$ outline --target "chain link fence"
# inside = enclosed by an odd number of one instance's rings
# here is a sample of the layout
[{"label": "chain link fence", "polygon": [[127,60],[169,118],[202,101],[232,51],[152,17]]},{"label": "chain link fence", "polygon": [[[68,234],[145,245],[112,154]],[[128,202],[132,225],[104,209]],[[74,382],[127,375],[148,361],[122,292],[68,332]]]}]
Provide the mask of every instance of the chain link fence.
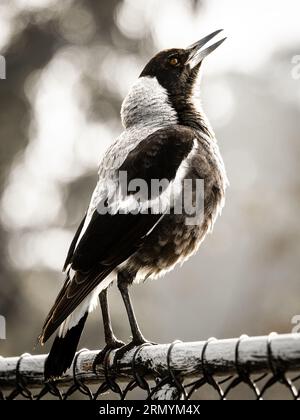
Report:
[{"label": "chain link fence", "polygon": [[264,337],[252,337],[242,336],[238,339],[229,339],[219,340],[212,338],[203,342],[184,343],[177,341],[171,344],[140,346],[127,353],[116,365],[113,358],[114,352],[108,353],[103,365],[92,366],[98,351],[81,350],[77,353],[72,366],[61,379],[54,382],[44,383],[43,371],[46,355],[33,356],[27,353],[19,357],[0,358],[0,400],[25,399],[33,400],[46,399],[56,399],[141,400],[178,400],[235,399],[289,399],[296,400],[300,399],[300,334],[292,334],[278,335],[273,333]]}]

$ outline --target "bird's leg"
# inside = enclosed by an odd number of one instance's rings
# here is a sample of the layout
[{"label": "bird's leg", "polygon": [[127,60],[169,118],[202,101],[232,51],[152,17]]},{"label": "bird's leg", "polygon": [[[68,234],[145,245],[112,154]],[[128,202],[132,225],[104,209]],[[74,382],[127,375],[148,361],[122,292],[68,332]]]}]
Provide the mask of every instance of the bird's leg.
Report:
[{"label": "bird's leg", "polygon": [[138,325],[132,304],[128,289],[128,283],[123,282],[119,282],[118,285],[126,310],[131,329],[132,335],[132,341],[136,343],[137,344],[141,344],[148,341],[143,337],[143,336]]},{"label": "bird's leg", "polygon": [[123,273],[118,273],[118,287],[120,291],[126,310],[128,317],[131,329],[132,335],[132,341],[128,344],[121,348],[116,351],[114,358],[115,362],[123,357],[126,352],[137,346],[141,345],[145,343],[154,344],[145,339],[141,332],[137,322],[133,307],[131,301],[128,289],[130,282],[131,284],[131,279],[126,277]]},{"label": "bird's leg", "polygon": [[107,293],[107,289],[104,289],[99,295],[99,300],[102,313],[103,322],[104,330],[105,341],[107,344],[113,342],[115,339],[112,328],[111,322],[108,305]]},{"label": "bird's leg", "polygon": [[115,336],[112,329],[111,321],[109,311],[107,296],[107,288],[99,294],[99,300],[101,308],[103,321],[105,341],[106,345],[102,351],[97,355],[94,361],[94,367],[99,364],[103,363],[105,356],[107,352],[113,349],[119,348],[125,345],[122,341],[119,341]]}]

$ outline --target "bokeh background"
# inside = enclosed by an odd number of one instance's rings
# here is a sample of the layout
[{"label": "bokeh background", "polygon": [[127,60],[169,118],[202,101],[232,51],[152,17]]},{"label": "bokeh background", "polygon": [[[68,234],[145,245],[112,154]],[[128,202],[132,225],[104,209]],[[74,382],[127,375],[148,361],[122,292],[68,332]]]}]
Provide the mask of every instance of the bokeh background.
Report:
[{"label": "bokeh background", "polygon": [[[161,48],[184,47],[216,29],[224,28],[228,39],[205,63],[201,89],[203,106],[215,130],[226,165],[230,182],[225,210],[196,256],[158,281],[148,282],[132,289],[135,308],[145,336],[156,342],[170,342],[177,338],[185,341],[205,339],[211,336],[228,338],[245,333],[251,335],[267,334],[271,331],[291,332],[291,318],[300,312],[300,173],[300,74],[295,63],[300,52],[299,0],[276,1],[268,0],[202,0],[141,1],[135,0],[1,0],[0,5],[0,53],[7,59],[6,80],[0,80],[0,312],[7,320],[7,339],[0,341],[0,354],[5,355],[46,352],[50,347],[32,349],[44,319],[64,279],[61,269],[70,241],[85,210],[97,179],[97,165],[106,148],[121,131],[119,113],[122,99],[150,57]],[[81,347],[96,348],[103,346],[103,331],[99,309],[90,318],[81,342]],[[130,333],[123,306],[116,289],[110,291],[113,323],[118,336],[127,341]]]}]

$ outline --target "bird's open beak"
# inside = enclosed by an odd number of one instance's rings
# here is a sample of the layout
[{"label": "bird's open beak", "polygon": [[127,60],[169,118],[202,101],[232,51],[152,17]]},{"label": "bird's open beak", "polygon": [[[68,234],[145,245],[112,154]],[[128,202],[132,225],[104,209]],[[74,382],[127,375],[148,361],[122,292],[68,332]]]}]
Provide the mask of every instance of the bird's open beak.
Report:
[{"label": "bird's open beak", "polygon": [[214,32],[189,46],[186,50],[189,53],[188,58],[186,64],[188,64],[193,68],[199,64],[200,64],[202,60],[206,57],[225,41],[226,37],[215,43],[205,49],[202,49],[203,45],[204,46],[213,38],[222,31],[222,29]]}]

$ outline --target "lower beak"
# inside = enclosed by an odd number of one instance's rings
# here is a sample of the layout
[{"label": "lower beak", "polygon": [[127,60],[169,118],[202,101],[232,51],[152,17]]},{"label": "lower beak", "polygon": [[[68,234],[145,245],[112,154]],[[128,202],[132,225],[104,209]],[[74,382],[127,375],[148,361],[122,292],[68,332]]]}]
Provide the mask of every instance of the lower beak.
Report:
[{"label": "lower beak", "polygon": [[215,43],[205,49],[202,49],[203,45],[204,46],[213,38],[223,30],[218,30],[196,42],[187,48],[186,51],[189,53],[186,64],[190,64],[191,68],[193,68],[202,62],[202,60],[206,57],[225,41],[226,37]]}]

